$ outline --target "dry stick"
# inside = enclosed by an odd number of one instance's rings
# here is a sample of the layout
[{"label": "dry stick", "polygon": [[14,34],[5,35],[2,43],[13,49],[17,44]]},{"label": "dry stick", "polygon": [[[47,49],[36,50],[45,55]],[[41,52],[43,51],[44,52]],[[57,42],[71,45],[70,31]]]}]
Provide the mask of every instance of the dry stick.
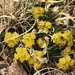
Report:
[{"label": "dry stick", "polygon": [[72,0],[72,1],[68,3],[60,13],[55,16],[52,20],[62,13],[63,13],[63,11],[67,8],[69,4],[73,2],[75,0]]},{"label": "dry stick", "polygon": [[2,57],[8,66],[10,66],[10,65],[5,58],[6,57]]},{"label": "dry stick", "polygon": [[2,15],[1,17],[0,15],[0,18],[6,18],[4,17],[14,19],[16,18],[13,16]]},{"label": "dry stick", "polygon": [[[15,15],[20,12],[21,8],[17,10],[18,11],[14,13],[16,14],[13,15]],[[28,1],[27,0],[25,6],[24,11],[27,7],[27,5]]]},{"label": "dry stick", "polygon": [[0,28],[0,35],[2,32],[6,27],[5,25],[1,25]]},{"label": "dry stick", "polygon": [[75,24],[75,19],[74,21],[75,17],[72,17],[68,14],[62,12],[61,11],[60,16],[61,14],[67,16],[65,17],[56,19],[56,21],[66,19],[71,19]]},{"label": "dry stick", "polygon": [[20,12],[21,8],[17,10],[14,14],[15,15]]},{"label": "dry stick", "polygon": [[75,72],[69,72],[71,73],[67,73],[66,75],[75,75]]},{"label": "dry stick", "polygon": [[26,10],[28,2],[28,0],[27,0],[25,6],[24,10]]},{"label": "dry stick", "polygon": [[31,17],[31,15],[26,18],[21,19],[24,21],[20,22],[19,23],[20,20],[15,19],[19,22],[15,24],[15,26],[19,24],[22,25],[20,24],[26,21],[30,26],[30,24],[25,20],[29,20],[27,19]]},{"label": "dry stick", "polygon": [[68,16],[66,17],[56,19],[57,22],[59,20],[70,19],[75,23],[75,19],[74,21],[75,17]]},{"label": "dry stick", "polygon": [[4,51],[4,45],[3,48],[1,52],[0,51],[0,55],[1,57]]},{"label": "dry stick", "polygon": [[10,0],[10,4],[9,4],[11,9],[9,10],[11,11],[12,8],[12,11],[15,11],[13,10],[14,6],[14,0]]},{"label": "dry stick", "polygon": [[62,11],[64,11],[69,5],[70,4],[75,0],[73,0],[67,4]]},{"label": "dry stick", "polygon": [[[40,75],[44,75],[55,71],[58,71],[58,69],[54,69],[54,70],[46,72]],[[61,73],[60,71],[61,75],[63,74]],[[55,74],[54,73],[54,75],[55,75]],[[64,75],[65,75],[65,74],[64,73]]]},{"label": "dry stick", "polygon": [[42,69],[38,71],[34,74],[32,75],[37,75],[38,74],[42,71],[48,69],[58,70],[60,72],[65,75],[66,74],[58,69],[54,68],[45,68],[43,69]]},{"label": "dry stick", "polygon": [[[5,13],[5,9],[6,11],[5,6],[5,0],[4,0],[3,7],[3,16]],[[6,26],[6,20],[4,16],[3,20],[4,18],[4,23]]]},{"label": "dry stick", "polygon": [[55,1],[51,0],[53,1],[47,1],[50,2],[56,3],[64,1],[65,0]]},{"label": "dry stick", "polygon": [[[26,7],[28,3],[28,1],[26,1],[26,3],[25,8],[22,10],[22,8],[19,9],[14,15],[15,15],[19,12],[20,12],[21,9],[23,13],[24,10],[25,12],[25,10],[27,7]],[[22,15],[23,16],[25,13]],[[20,24],[20,23],[19,22],[19,24]]]},{"label": "dry stick", "polygon": [[[10,66],[8,62],[7,61],[6,62],[7,56],[5,60],[5,57],[2,57],[7,64],[9,66]],[[3,48],[0,54],[1,57],[4,51],[4,45]]]}]

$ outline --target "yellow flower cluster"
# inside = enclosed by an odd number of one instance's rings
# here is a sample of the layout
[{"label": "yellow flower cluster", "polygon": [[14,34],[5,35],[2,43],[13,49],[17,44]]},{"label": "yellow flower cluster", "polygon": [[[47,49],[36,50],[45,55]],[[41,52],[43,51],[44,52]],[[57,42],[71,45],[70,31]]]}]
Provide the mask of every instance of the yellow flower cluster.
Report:
[{"label": "yellow flower cluster", "polygon": [[41,68],[42,64],[38,61],[36,62],[35,62],[33,67],[36,69],[37,69]]},{"label": "yellow flower cluster", "polygon": [[28,62],[29,62],[29,64],[33,65],[34,69],[40,69],[42,65],[42,63],[41,63],[33,57],[31,57]]},{"label": "yellow flower cluster", "polygon": [[42,63],[41,63],[37,60],[34,58],[32,57],[28,60],[29,64],[33,65],[34,69],[40,69],[42,65]]},{"label": "yellow flower cluster", "polygon": [[73,48],[72,50],[70,46],[68,46],[63,50],[61,51],[61,55],[66,55],[70,54],[74,52]]},{"label": "yellow flower cluster", "polygon": [[[23,47],[17,47],[16,49],[16,53],[14,54],[14,58],[18,60],[22,63],[25,61],[28,61],[29,64],[34,65],[32,66],[36,69],[42,68],[41,67],[44,62],[44,60],[43,55],[44,55],[43,51],[34,50],[32,57],[29,52],[28,54],[28,52],[27,48]],[[38,58],[42,59],[41,60],[41,62],[40,62]],[[42,61],[43,61],[43,62],[42,63]]]},{"label": "yellow flower cluster", "polygon": [[66,44],[66,40],[62,37],[62,33],[60,32],[56,32],[58,33],[55,33],[52,35],[53,39],[53,43],[58,44],[64,44],[65,45]]},{"label": "yellow flower cluster", "polygon": [[31,48],[33,44],[34,46],[35,43],[34,38],[35,40],[36,36],[33,32],[29,32],[31,33],[28,33],[24,35],[23,36],[22,42],[28,47]]},{"label": "yellow flower cluster", "polygon": [[44,21],[42,20],[38,22],[38,27],[36,28],[46,30],[48,31],[52,26],[52,23],[48,21]]},{"label": "yellow flower cluster", "polygon": [[19,40],[18,38],[10,39],[11,38],[18,36],[18,33],[16,32],[12,33],[10,32],[6,32],[5,35],[4,40],[8,45],[8,46],[12,48],[13,47],[17,44],[18,44]]},{"label": "yellow flower cluster", "polygon": [[39,18],[41,16],[43,16],[44,10],[45,9],[39,6],[36,6],[38,7],[34,7],[32,10],[32,13],[35,19],[36,17],[36,19]]},{"label": "yellow flower cluster", "polygon": [[35,55],[33,56],[42,57],[44,55],[43,51],[34,50],[33,54]]},{"label": "yellow flower cluster", "polygon": [[59,59],[59,61],[57,65],[59,69],[67,70],[69,67],[74,65],[75,64],[75,60],[74,59],[70,59],[72,58],[68,55],[65,56]]},{"label": "yellow flower cluster", "polygon": [[39,47],[43,48],[47,48],[49,43],[49,40],[46,40],[42,38],[38,38],[37,41],[37,45],[38,43]]},{"label": "yellow flower cluster", "polygon": [[62,36],[68,41],[72,40],[71,39],[71,31],[69,30],[65,30],[63,35]]},{"label": "yellow flower cluster", "polygon": [[[34,50],[33,55],[34,60],[35,58],[34,62],[35,61],[33,65],[34,68],[37,69],[41,68],[41,67],[44,62],[44,57],[43,59],[44,54],[43,51]],[[43,62],[42,63],[42,61],[43,61]]]},{"label": "yellow flower cluster", "polygon": [[30,58],[30,55],[27,50],[26,48],[22,47],[17,47],[16,49],[16,53],[14,54],[14,58],[19,60],[21,63],[25,61],[26,60],[27,62]]},{"label": "yellow flower cluster", "polygon": [[64,37],[64,38],[67,42],[69,47],[73,46],[72,45],[73,40],[72,39],[72,32],[69,30],[65,30],[63,34],[62,33],[62,37]]},{"label": "yellow flower cluster", "polygon": [[42,65],[45,61],[44,56],[43,58],[44,54],[43,51],[34,50],[33,53],[33,54],[29,60],[28,59],[29,64],[33,65],[34,68],[37,69],[41,68]]},{"label": "yellow flower cluster", "polygon": [[41,38],[40,37],[37,41],[37,43],[41,48],[43,46],[44,42],[45,41]]},{"label": "yellow flower cluster", "polygon": [[72,46],[72,38],[71,31],[69,30],[65,30],[63,33],[59,32],[55,33],[51,36],[53,36],[53,42],[57,44],[64,44],[65,45],[67,41],[68,45],[68,46]]}]

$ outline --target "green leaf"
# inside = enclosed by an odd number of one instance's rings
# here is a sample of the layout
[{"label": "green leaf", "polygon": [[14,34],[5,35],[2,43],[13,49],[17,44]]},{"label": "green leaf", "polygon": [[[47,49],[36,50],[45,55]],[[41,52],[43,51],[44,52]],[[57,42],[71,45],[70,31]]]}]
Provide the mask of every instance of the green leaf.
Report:
[{"label": "green leaf", "polygon": [[67,26],[63,26],[61,23],[60,25],[56,25],[54,26],[55,32],[61,31],[65,29],[66,27]]},{"label": "green leaf", "polygon": [[50,53],[52,56],[60,56],[62,54],[60,53],[62,48],[63,48],[63,44],[54,44],[54,45],[50,47],[47,49]]},{"label": "green leaf", "polygon": [[50,52],[51,56],[60,56],[62,54],[57,50],[51,50]]},{"label": "green leaf", "polygon": [[52,22],[52,24],[55,20],[53,18],[54,16],[52,11],[50,9],[47,13],[46,11],[43,15],[45,16],[40,17],[39,20],[43,20]]}]

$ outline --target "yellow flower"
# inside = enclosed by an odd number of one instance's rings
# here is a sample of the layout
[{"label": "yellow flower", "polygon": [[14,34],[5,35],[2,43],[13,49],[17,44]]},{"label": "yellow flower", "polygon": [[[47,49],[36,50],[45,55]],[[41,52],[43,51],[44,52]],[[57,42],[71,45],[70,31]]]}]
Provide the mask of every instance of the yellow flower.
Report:
[{"label": "yellow flower", "polygon": [[32,13],[35,19],[36,17],[36,19],[39,18],[41,16],[43,16],[44,10],[44,8],[37,6],[39,7],[35,7],[32,9]]},{"label": "yellow flower", "polygon": [[4,39],[4,40],[8,45],[8,46],[12,48],[13,47],[17,44],[18,44],[19,40],[18,38],[10,39],[11,38],[18,36],[18,33],[16,32],[12,33],[8,32],[6,32]]},{"label": "yellow flower", "polygon": [[37,41],[37,43],[41,48],[43,46],[44,42],[45,41],[41,38],[40,37]]},{"label": "yellow flower", "polygon": [[72,32],[69,30],[65,30],[63,34],[62,33],[62,38],[63,36],[66,41],[67,41],[67,45],[70,47],[71,47],[73,42],[72,37]]},{"label": "yellow flower", "polygon": [[62,12],[62,8],[57,9],[60,11],[58,12]]},{"label": "yellow flower", "polygon": [[53,39],[53,43],[58,44],[64,44],[65,45],[66,44],[66,40],[62,37],[62,33],[60,32],[56,32],[58,33],[55,33],[52,35]]},{"label": "yellow flower", "polygon": [[52,23],[48,21],[46,21],[45,26],[48,30],[49,29],[52,27]]},{"label": "yellow flower", "polygon": [[71,58],[69,55],[67,55],[61,58],[59,58],[59,63],[58,61],[57,67],[60,69],[67,70],[69,67],[74,65],[75,61],[72,59]]},{"label": "yellow flower", "polygon": [[43,28],[45,25],[45,21],[42,20],[38,22],[38,29],[43,29]]},{"label": "yellow flower", "polygon": [[33,40],[36,38],[36,36],[33,31],[32,33],[31,31],[30,36]]},{"label": "yellow flower", "polygon": [[73,42],[72,38],[71,40],[67,42],[67,44],[70,48],[72,46]]},{"label": "yellow flower", "polygon": [[17,55],[15,52],[14,57],[15,59],[19,59],[18,53]]},{"label": "yellow flower", "polygon": [[64,57],[66,61],[67,62],[69,63],[71,60],[70,56],[68,55],[67,55]]},{"label": "yellow flower", "polygon": [[30,57],[29,61],[28,59],[29,64],[34,64],[34,58],[32,57]]},{"label": "yellow flower", "polygon": [[57,65],[58,68],[61,69],[65,70],[68,69],[69,66],[66,62],[65,58],[61,58],[60,57],[59,62]]},{"label": "yellow flower", "polygon": [[34,40],[29,40],[28,42],[28,40],[24,43],[27,47],[31,48],[33,44],[34,45],[35,44]]},{"label": "yellow flower", "polygon": [[27,50],[26,48],[22,47],[17,47],[16,49],[16,53],[14,54],[14,58],[19,60],[21,63],[25,61],[26,60],[27,62],[30,58],[30,55]]},{"label": "yellow flower", "polygon": [[8,32],[5,33],[5,38],[4,39],[6,42],[7,43],[9,42],[5,40],[8,40],[6,39],[13,38],[11,37],[12,33]]},{"label": "yellow flower", "polygon": [[72,39],[72,35],[70,30],[65,30],[63,34],[62,35],[66,40],[67,41],[71,41]]},{"label": "yellow flower", "polygon": [[61,58],[60,57],[59,62],[62,62],[60,63],[64,65],[66,62],[65,58]]},{"label": "yellow flower", "polygon": [[[12,35],[12,37],[16,36],[14,37],[18,36],[18,33],[14,32]],[[14,43],[15,44],[20,41],[16,38],[14,40],[16,41],[13,41]]]},{"label": "yellow flower", "polygon": [[35,42],[36,41],[34,41],[36,37],[36,35],[32,32],[30,33],[28,33],[24,35],[23,36],[22,42],[28,47],[31,48],[33,44],[34,46]]},{"label": "yellow flower", "polygon": [[44,21],[42,20],[38,22],[38,24],[37,28],[40,29],[47,30],[47,32],[50,28],[51,30],[52,24],[52,23],[48,21]]},{"label": "yellow flower", "polygon": [[42,57],[44,55],[43,51],[34,50],[36,51],[33,52],[34,56]]},{"label": "yellow flower", "polygon": [[63,66],[63,70],[67,70],[69,68],[69,64],[68,63]]},{"label": "yellow flower", "polygon": [[75,60],[73,58],[70,63],[70,66],[73,66],[75,64]]},{"label": "yellow flower", "polygon": [[15,46],[14,41],[13,43],[11,39],[9,43],[8,41],[8,46],[12,48]]},{"label": "yellow flower", "polygon": [[36,61],[33,66],[35,70],[36,69],[40,69],[42,65],[39,61]]},{"label": "yellow flower", "polygon": [[62,55],[66,55],[71,53],[71,47],[67,46],[69,47],[67,47],[62,51],[61,52]]},{"label": "yellow flower", "polygon": [[71,31],[69,30],[65,30],[63,33],[59,32],[53,34],[53,41],[54,43],[59,44],[60,43],[65,45],[67,41],[67,45],[71,47],[73,42],[72,37]]},{"label": "yellow flower", "polygon": [[59,69],[67,70],[69,68],[69,64],[65,64],[65,65],[58,63],[57,65]]},{"label": "yellow flower", "polygon": [[24,59],[28,61],[30,58],[30,54],[28,52],[25,57],[26,58]]}]

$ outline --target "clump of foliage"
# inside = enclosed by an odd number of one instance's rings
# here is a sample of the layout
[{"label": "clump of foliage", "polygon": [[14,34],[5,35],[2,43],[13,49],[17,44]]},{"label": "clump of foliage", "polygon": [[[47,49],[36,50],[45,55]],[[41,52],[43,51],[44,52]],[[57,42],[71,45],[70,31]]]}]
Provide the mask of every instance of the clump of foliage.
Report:
[{"label": "clump of foliage", "polygon": [[[20,1],[18,0],[13,0],[13,2],[9,3],[12,5],[11,9],[13,9],[13,13],[12,10],[7,10],[5,9],[6,14],[10,14],[8,13],[11,12],[10,16],[8,16],[2,17],[0,22],[1,22],[3,17],[3,22],[2,24],[5,24],[5,28],[2,30],[0,34],[3,37],[0,37],[1,40],[0,41],[4,48],[9,48],[7,49],[13,50],[12,56],[13,54],[13,59],[17,60],[19,62],[26,68],[24,65],[25,63],[28,68],[28,66],[34,68],[31,70],[34,70],[34,75],[39,74],[43,74],[44,72],[44,71],[41,73],[42,70],[44,70],[48,73],[46,74],[51,73],[46,69],[52,70],[49,68],[57,68],[58,70],[55,71],[63,74],[60,70],[60,72],[59,71],[59,69],[62,70],[66,72],[70,71],[71,73],[71,67],[75,66],[75,56],[74,58],[75,51],[74,38],[75,40],[74,30],[72,29],[70,29],[70,24],[69,20],[72,20],[70,21],[74,22],[74,17],[73,17],[69,14],[65,13],[65,7],[63,6],[65,2],[62,0],[39,0],[27,0],[27,2],[25,2],[25,0]],[[38,73],[36,72],[37,70],[39,71]],[[3,8],[2,6],[1,10]],[[9,19],[7,18],[9,17]],[[14,12],[15,11],[17,12]]]}]

